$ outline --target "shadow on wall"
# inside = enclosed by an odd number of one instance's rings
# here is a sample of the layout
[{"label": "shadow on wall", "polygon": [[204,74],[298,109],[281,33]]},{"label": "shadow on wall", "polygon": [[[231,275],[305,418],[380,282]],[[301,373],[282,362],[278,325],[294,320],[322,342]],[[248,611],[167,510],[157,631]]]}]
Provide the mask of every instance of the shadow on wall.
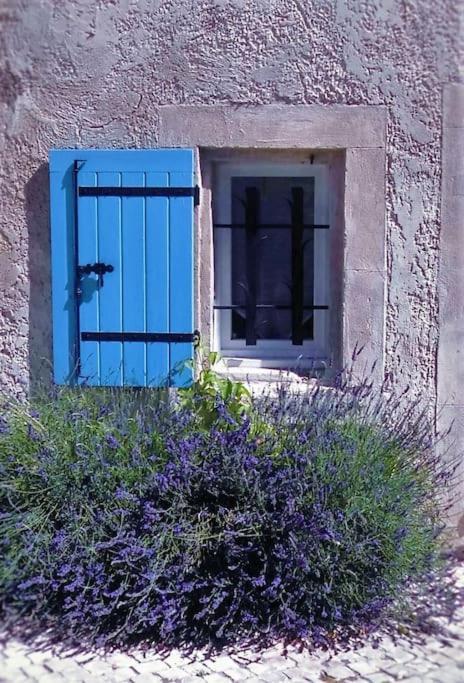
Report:
[{"label": "shadow on wall", "polygon": [[28,267],[30,287],[29,310],[29,374],[30,392],[34,393],[50,386],[52,379],[52,328],[51,305],[51,269],[49,215],[49,187],[48,164],[43,163],[27,182],[25,189],[25,207],[28,230]]}]

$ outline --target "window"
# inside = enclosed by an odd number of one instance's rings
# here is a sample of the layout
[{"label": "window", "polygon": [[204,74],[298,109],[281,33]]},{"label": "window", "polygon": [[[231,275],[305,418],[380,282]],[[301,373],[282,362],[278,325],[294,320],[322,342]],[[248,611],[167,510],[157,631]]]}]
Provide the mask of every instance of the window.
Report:
[{"label": "window", "polygon": [[241,163],[217,163],[213,188],[214,268],[214,346],[231,362],[272,367],[308,367],[327,362],[329,357],[328,340],[328,242],[329,223],[327,166],[322,163],[257,163],[246,160]]}]

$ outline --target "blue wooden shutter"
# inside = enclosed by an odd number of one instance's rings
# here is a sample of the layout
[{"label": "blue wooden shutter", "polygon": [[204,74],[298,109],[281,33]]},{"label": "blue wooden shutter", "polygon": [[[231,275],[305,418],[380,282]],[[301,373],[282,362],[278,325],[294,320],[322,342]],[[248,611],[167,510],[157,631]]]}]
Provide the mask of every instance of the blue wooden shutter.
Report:
[{"label": "blue wooden shutter", "polygon": [[[53,316],[54,377],[57,383],[76,383],[99,386],[184,386],[192,380],[192,369],[185,363],[193,358],[193,269],[194,159],[193,150],[52,150],[50,156]],[[96,271],[101,263],[108,269],[100,278]],[[176,191],[156,190],[152,188],[186,188]]]}]

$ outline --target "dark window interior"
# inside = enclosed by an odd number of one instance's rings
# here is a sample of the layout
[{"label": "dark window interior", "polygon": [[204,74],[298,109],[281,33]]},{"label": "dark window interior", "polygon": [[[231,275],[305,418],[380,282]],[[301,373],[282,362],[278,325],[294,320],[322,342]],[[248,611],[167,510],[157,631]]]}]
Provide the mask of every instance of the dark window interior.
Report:
[{"label": "dark window interior", "polygon": [[232,298],[232,339],[245,339],[247,344],[255,344],[257,339],[276,340],[291,340],[297,344],[313,339],[314,269],[314,230],[310,227],[314,222],[314,178],[252,177],[234,177],[232,181],[232,252],[231,256]]}]

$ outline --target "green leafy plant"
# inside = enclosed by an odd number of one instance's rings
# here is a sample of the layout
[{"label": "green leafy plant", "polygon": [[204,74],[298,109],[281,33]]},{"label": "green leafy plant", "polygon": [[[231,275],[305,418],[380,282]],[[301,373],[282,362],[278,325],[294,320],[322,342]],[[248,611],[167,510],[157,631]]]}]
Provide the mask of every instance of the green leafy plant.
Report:
[{"label": "green leafy plant", "polygon": [[217,367],[221,359],[217,352],[204,353],[201,349],[197,349],[197,356],[195,364],[197,371],[197,376],[191,387],[179,391],[179,402],[182,408],[191,410],[198,418],[200,426],[204,429],[209,429],[214,422],[218,420],[223,413],[224,406],[227,406],[228,418],[236,421],[241,419],[246,414],[250,413],[252,406],[252,397],[250,392],[243,383],[235,381],[219,373]]}]

